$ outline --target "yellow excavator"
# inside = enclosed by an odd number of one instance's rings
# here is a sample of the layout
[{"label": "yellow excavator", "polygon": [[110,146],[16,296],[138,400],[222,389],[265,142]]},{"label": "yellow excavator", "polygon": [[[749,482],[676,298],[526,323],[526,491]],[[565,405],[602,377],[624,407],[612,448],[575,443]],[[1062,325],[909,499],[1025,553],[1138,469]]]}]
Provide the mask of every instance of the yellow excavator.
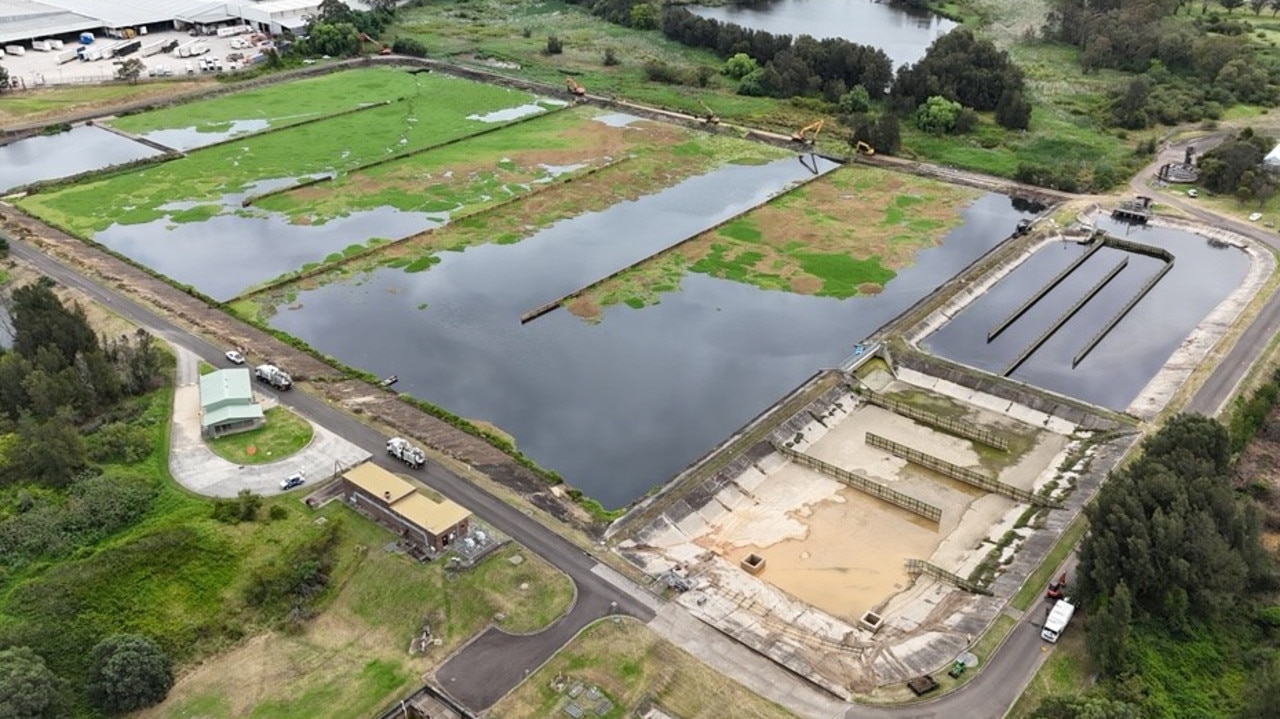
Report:
[{"label": "yellow excavator", "polygon": [[699,101],[706,113],[701,118],[703,122],[709,125],[717,125],[720,123],[720,119],[711,109],[706,103],[699,99]]},{"label": "yellow excavator", "polygon": [[582,97],[586,95],[586,89],[573,78],[571,77],[566,77],[566,87],[569,93],[575,96]]},{"label": "yellow excavator", "polygon": [[825,122],[821,119],[803,127],[793,134],[791,140],[802,143],[806,145],[814,145],[818,136]]},{"label": "yellow excavator", "polygon": [[860,140],[856,142],[856,150],[857,154],[871,156],[875,155],[875,150],[871,145],[866,142]]}]

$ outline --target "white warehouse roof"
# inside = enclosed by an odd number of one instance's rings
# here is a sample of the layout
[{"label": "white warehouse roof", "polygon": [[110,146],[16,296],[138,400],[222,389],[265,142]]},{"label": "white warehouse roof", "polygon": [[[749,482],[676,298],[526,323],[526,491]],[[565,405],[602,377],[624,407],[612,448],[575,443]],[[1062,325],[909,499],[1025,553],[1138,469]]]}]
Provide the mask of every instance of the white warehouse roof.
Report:
[{"label": "white warehouse roof", "polygon": [[0,0],[0,44],[4,44],[47,36],[71,33],[101,27],[101,23],[93,18],[67,11],[58,7],[28,0]]},{"label": "white warehouse roof", "polygon": [[121,28],[168,22],[185,13],[199,13],[206,5],[214,4],[200,0],[40,0],[45,3],[72,12],[101,20],[102,27]]}]

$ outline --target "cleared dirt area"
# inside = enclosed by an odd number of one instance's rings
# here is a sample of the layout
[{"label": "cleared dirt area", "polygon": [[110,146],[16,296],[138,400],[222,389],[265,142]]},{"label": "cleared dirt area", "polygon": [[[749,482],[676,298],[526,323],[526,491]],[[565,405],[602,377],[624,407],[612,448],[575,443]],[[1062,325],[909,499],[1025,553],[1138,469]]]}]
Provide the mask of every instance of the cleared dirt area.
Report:
[{"label": "cleared dirt area", "polygon": [[[791,448],[941,510],[941,520],[936,522],[880,500],[775,452],[764,455],[699,500],[677,502],[618,547],[652,576],[671,570],[694,585],[678,599],[694,614],[787,665],[807,666],[803,673],[836,692],[846,687],[873,687],[943,663],[952,644],[964,645],[964,592],[928,578],[916,579],[907,571],[906,560],[920,559],[969,581],[989,581],[990,565],[1004,566],[1033,529],[1027,504],[953,480],[866,444],[868,431],[1020,489],[1037,492],[1059,477],[1059,469],[1076,446],[1070,437],[903,382],[879,370],[864,380],[877,391],[939,416],[988,430],[1010,446],[1008,453],[941,431],[863,401],[848,391],[829,394],[809,407],[803,427],[791,422],[784,433]],[[764,567],[754,575],[740,564],[751,553],[764,559]],[[858,622],[870,610],[884,619],[877,633]]]}]

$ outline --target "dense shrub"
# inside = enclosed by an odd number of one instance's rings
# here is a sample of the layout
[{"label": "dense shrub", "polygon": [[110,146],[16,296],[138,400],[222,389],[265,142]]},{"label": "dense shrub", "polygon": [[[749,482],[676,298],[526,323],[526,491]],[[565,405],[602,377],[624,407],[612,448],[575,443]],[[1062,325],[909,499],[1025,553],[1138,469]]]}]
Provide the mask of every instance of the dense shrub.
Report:
[{"label": "dense shrub", "polygon": [[140,635],[117,635],[105,639],[92,649],[93,664],[87,689],[91,700],[100,709],[110,714],[123,714],[158,704],[166,697],[174,681],[171,662],[168,656],[148,638]]},{"label": "dense shrub", "polygon": [[306,537],[284,550],[276,560],[253,571],[244,593],[246,604],[260,609],[270,617],[295,624],[310,617],[315,602],[328,585],[334,562],[334,554],[340,539],[340,525],[336,522],[329,522],[319,528],[313,536]]},{"label": "dense shrub", "polygon": [[414,38],[396,38],[392,45],[392,49],[394,53],[416,57],[426,57],[428,53],[426,45],[420,41]]},{"label": "dense shrub", "polygon": [[0,522],[0,563],[12,569],[36,558],[64,556],[80,547],[87,546],[133,524],[149,510],[156,494],[154,489],[142,482],[103,475],[78,479],[71,484],[66,498],[62,501],[46,497],[28,498],[22,511]]},{"label": "dense shrub", "polygon": [[151,435],[146,428],[120,422],[112,422],[103,426],[87,438],[86,444],[89,458],[96,462],[133,464],[146,458],[152,451]]}]

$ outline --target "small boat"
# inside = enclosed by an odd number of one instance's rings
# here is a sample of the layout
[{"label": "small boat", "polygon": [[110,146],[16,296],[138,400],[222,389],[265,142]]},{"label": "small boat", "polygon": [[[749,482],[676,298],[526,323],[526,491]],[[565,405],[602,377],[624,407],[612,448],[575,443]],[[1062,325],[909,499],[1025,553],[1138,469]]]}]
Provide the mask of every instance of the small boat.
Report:
[{"label": "small boat", "polygon": [[391,375],[380,382],[380,387],[388,387],[394,384],[398,381],[398,375]]}]

